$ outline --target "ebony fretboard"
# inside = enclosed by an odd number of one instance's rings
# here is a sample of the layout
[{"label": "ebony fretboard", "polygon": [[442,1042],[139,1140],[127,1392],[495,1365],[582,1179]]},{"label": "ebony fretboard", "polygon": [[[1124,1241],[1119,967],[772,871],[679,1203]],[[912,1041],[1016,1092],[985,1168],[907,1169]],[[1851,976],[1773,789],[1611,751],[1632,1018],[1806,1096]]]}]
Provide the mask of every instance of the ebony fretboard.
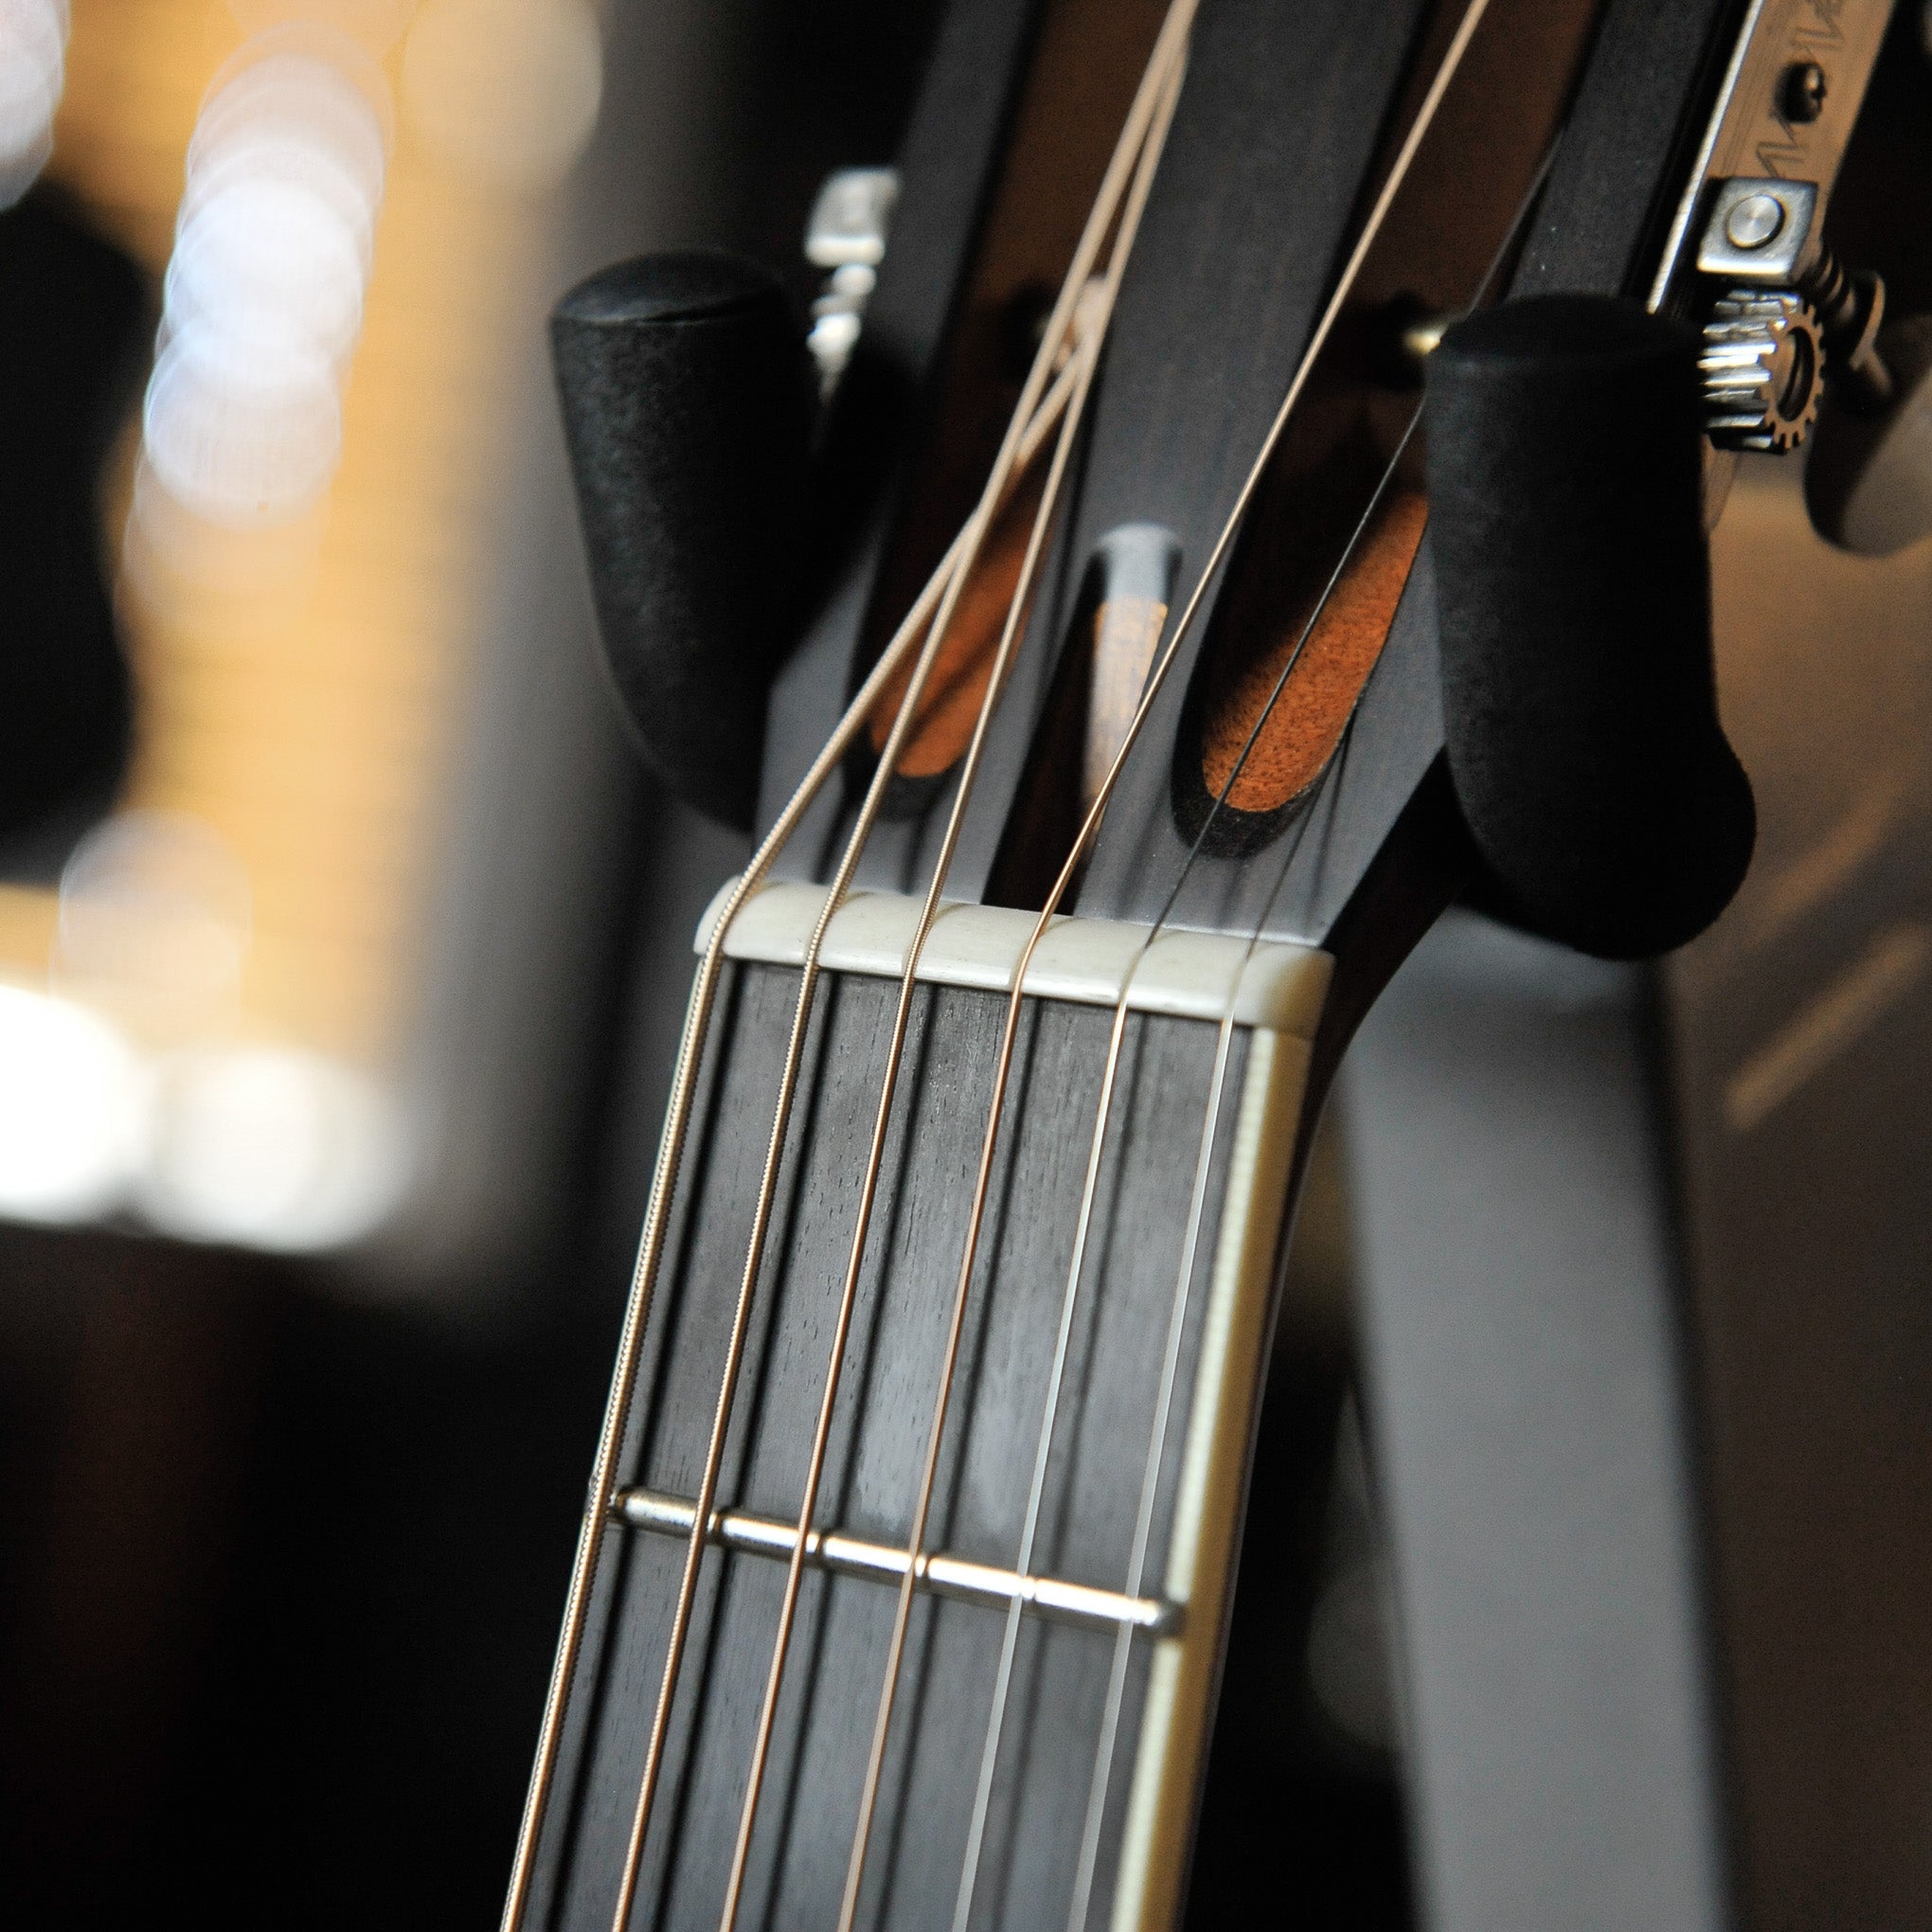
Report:
[{"label": "ebony fretboard", "polygon": [[[1183,1861],[1263,1315],[1307,1053],[1295,1033],[1161,1012],[1132,1011],[1124,1033],[1029,1573],[1077,1588],[1021,1615],[970,1924],[1060,1930],[1074,1901],[1097,1761],[1105,1765],[1087,1925],[1165,1922]],[[843,1537],[807,1569],[738,1923],[820,1930],[836,1925],[898,1587],[882,1564],[904,1548],[931,1422],[1007,996],[971,986],[919,987],[815,1522]],[[924,1548],[950,1557],[917,1593],[856,1923],[902,1929],[952,1926],[1011,1601],[985,1585],[1017,1562],[1114,1014],[1113,1006],[1029,996],[1025,1008]],[[723,1534],[706,1555],[632,1925],[712,1931],[719,1919],[787,1565],[760,1543],[796,1521],[898,989],[897,979],[832,971],[820,981],[718,1494]],[[536,1869],[530,1923],[571,1932],[608,1932],[685,1547],[677,1508],[696,1494],[799,975],[794,967],[743,960],[726,967],[617,1478],[631,1508],[606,1533]],[[1151,1448],[1157,1478],[1142,1563],[1132,1564]],[[1158,1445],[1152,1439],[1164,1377],[1174,1391]],[[1207,1130],[1205,1208],[1190,1217]],[[1115,1744],[1100,1743],[1117,1682]]]}]

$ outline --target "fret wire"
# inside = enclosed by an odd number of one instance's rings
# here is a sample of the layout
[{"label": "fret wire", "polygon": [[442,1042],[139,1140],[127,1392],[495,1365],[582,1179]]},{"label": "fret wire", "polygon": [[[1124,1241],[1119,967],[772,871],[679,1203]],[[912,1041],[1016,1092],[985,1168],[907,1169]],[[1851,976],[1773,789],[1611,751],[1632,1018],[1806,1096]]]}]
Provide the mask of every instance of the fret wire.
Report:
[{"label": "fret wire", "polygon": [[[963,1557],[938,1553],[920,1557],[915,1582],[934,1594],[981,1605],[1018,1606],[1044,1618],[1089,1629],[1118,1630],[1157,1637],[1174,1634],[1182,1621],[1178,1607],[1157,1599],[1131,1599],[1118,1592],[1056,1578],[1001,1568]],[[841,1532],[813,1530],[802,1539],[807,1563],[832,1573],[875,1581],[897,1581],[906,1568],[906,1552],[895,1544],[873,1542]],[[707,1543],[731,1550],[787,1559],[800,1544],[795,1522],[726,1510],[713,1512],[707,1533]],[[612,1520],[659,1534],[688,1535],[696,1518],[692,1503],[646,1489],[620,1490],[613,1499]]]},{"label": "fret wire", "polygon": [[[699,1523],[707,1519],[716,1486],[757,1271],[771,1213],[777,1167],[789,1117],[824,933],[845,894],[916,714],[948,622],[1027,438],[1035,405],[1048,385],[1053,358],[1065,339],[1093,262],[1114,215],[1107,200],[1144,134],[1147,117],[1138,99],[1058,299],[979,503],[949,559],[954,558],[926,639],[806,951],[799,996],[751,1239],[752,1253],[742,1279],[700,1491]],[[613,1915],[613,1932],[625,1932],[662,1765],[670,1715],[691,1616],[704,1539],[695,1529],[687,1551]],[[721,911],[707,956],[707,969],[720,955],[729,921],[755,881],[749,868]],[[608,1474],[593,1495],[601,1514],[609,1496]],[[777,827],[759,854],[767,864],[778,838]],[[1175,0],[1174,13],[1190,13],[1195,0]],[[793,824],[803,812],[787,809]],[[822,752],[814,771],[828,760]]]},{"label": "fret wire", "polygon": [[[1488,0],[1470,0],[1303,355],[1170,639],[1149,674],[1139,704],[1017,962],[994,1076],[935,1409],[907,1547],[916,1555],[922,1544],[973,1273],[986,1208],[998,1129],[1015,1048],[1027,971],[1098,830],[1118,778],[1295,407],[1488,6]],[[912,1595],[908,1583],[899,1593],[837,1932],[851,1932],[903,1653]]]},{"label": "fret wire", "polygon": [[[871,716],[871,710],[908,655],[960,560],[968,531],[955,539],[727,897],[695,976],[663,1131],[580,1536],[501,1923],[501,1932],[517,1932],[528,1902],[536,1840],[555,1776],[564,1702],[581,1648],[623,1427],[635,1391],[643,1332],[662,1254],[662,1239],[686,1138],[703,1047],[724,959],[724,939],[734,915],[757,887]],[[1064,413],[1071,392],[1070,371],[1063,373],[1035,410],[1019,441],[1014,478],[1029,465]]]}]

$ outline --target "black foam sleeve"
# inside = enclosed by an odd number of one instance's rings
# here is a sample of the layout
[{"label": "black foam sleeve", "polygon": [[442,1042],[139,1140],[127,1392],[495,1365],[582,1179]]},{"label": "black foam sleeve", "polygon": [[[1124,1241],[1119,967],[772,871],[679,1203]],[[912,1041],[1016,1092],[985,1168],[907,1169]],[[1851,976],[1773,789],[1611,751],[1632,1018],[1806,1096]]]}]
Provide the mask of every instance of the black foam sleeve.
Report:
[{"label": "black foam sleeve", "polygon": [[1727,903],[1747,868],[1756,832],[1751,788],[1717,721],[1712,664],[1708,564],[1701,505],[1702,438],[1695,333],[1624,300],[1556,295],[1506,304],[1451,328],[1426,365],[1430,536],[1440,597],[1442,692],[1448,762],[1459,806],[1509,915],[1530,929],[1603,957],[1642,957],[1678,946],[1703,930]]},{"label": "black foam sleeve", "polygon": [[717,819],[748,828],[755,809],[766,693],[784,642],[782,619],[812,406],[805,355],[777,280],[760,268],[722,253],[693,252],[639,258],[601,271],[566,294],[551,316],[551,342],[607,668],[647,758],[672,791]]}]

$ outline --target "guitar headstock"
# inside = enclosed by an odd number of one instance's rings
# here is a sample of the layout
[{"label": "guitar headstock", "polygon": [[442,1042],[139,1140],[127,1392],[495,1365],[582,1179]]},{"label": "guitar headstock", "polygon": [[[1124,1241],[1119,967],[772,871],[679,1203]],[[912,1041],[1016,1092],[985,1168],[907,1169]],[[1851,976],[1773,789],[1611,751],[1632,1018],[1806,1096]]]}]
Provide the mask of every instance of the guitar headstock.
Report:
[{"label": "guitar headstock", "polygon": [[[1543,289],[1622,296],[1647,286],[1679,230],[1686,148],[1720,47],[1717,12],[1518,5],[1379,9],[1373,21],[1279,21],[1268,7],[1211,6],[1186,36],[1185,79],[1154,152],[1115,143],[1150,72],[1166,9],[1051,8],[1029,42],[1019,7],[979,0],[954,11],[931,98],[897,175],[854,177],[816,244],[834,272],[823,308],[840,330],[816,460],[825,478],[872,477],[861,500],[813,506],[813,616],[771,688],[765,728],[710,725],[758,693],[796,555],[797,520],[693,516],[690,491],[655,486],[679,536],[653,552],[657,580],[676,585],[679,541],[696,524],[713,539],[686,543],[693,576],[761,592],[756,641],[672,597],[654,646],[613,644],[619,665],[663,656],[691,669],[643,685],[633,712],[662,730],[661,767],[757,760],[760,831],[782,818],[868,670],[900,645],[866,721],[765,859],[772,878],[830,879],[849,840],[852,889],[918,889],[944,850],[943,900],[1055,910],[1325,944],[1346,916],[1370,930],[1365,957],[1395,957],[1472,869],[1446,778],[1421,372],[1457,316]],[[1735,835],[1695,901],[1659,922],[1539,907],[1478,825],[1488,896],[1563,937],[1631,953],[1679,940],[1714,913],[1734,880]],[[1554,472],[1608,558],[1646,540],[1643,505],[1608,480],[1583,430],[1547,424],[1512,483],[1540,491]],[[802,438],[770,352],[729,379],[764,428],[699,431],[707,475],[722,445],[766,494]],[[1067,388],[1079,329],[1094,331],[1077,422],[1056,419],[991,482],[1028,383],[1030,409]],[[874,807],[865,800],[918,659],[939,604],[945,631]],[[1114,199],[1074,287],[1066,276],[1112,160]],[[1704,587],[1687,578],[1665,629],[1696,633]],[[1118,244],[1135,158],[1151,170],[1128,247]],[[951,549],[980,503],[986,518],[956,586]],[[654,514],[629,477],[617,506],[637,526]],[[1667,743],[1618,748],[1639,767],[1681,755]],[[581,456],[614,418],[586,400]],[[709,421],[667,389],[656,416]],[[1576,653],[1618,651],[1608,619]],[[681,715],[671,689],[707,698],[704,717]],[[1082,828],[1117,752],[1105,809]]]}]

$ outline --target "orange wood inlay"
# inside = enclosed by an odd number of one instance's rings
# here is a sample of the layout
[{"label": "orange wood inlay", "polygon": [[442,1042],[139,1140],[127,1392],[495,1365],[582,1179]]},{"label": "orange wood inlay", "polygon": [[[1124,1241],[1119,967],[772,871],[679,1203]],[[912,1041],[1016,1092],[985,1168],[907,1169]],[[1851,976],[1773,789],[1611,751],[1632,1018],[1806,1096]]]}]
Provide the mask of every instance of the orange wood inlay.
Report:
[{"label": "orange wood inlay", "polygon": [[[1361,541],[1313,630],[1272,713],[1267,717],[1227,796],[1236,810],[1259,814],[1280,809],[1314,782],[1332,757],[1361,689],[1379,656],[1409,573],[1426,519],[1426,500],[1419,491],[1399,489],[1390,493]],[[1212,692],[1204,737],[1202,777],[1209,796],[1218,796],[1226,784],[1306,621],[1305,610],[1281,630],[1267,651],[1246,660]]]},{"label": "orange wood inlay", "polygon": [[[1001,634],[1018,581],[1038,497],[1037,486],[1029,485],[1018,492],[996,522],[959,598],[922,695],[919,714],[898,764],[898,776],[909,778],[930,778],[945,772],[965,754],[984,698]],[[903,671],[883,691],[869,727],[873,753],[882,752],[909,685],[915,659],[908,657]]]}]

